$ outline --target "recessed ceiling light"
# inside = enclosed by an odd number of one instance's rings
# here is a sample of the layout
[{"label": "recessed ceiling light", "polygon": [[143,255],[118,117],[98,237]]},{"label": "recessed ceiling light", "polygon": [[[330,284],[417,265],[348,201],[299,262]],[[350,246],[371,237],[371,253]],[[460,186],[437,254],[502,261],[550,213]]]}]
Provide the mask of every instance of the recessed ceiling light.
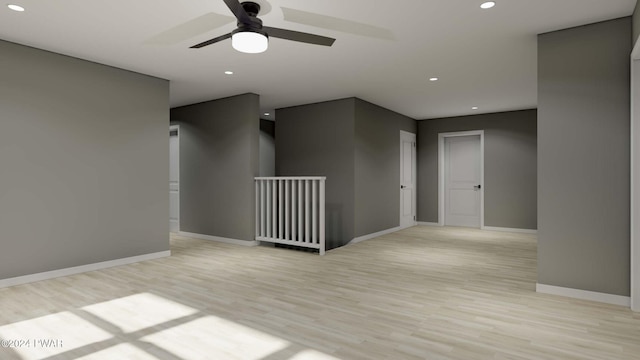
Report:
[{"label": "recessed ceiling light", "polygon": [[495,6],[497,4],[493,1],[490,1],[482,3],[480,7],[483,9],[489,9]]},{"label": "recessed ceiling light", "polygon": [[233,75],[234,74],[233,71],[225,71],[224,73],[227,75]]},{"label": "recessed ceiling light", "polygon": [[26,10],[22,7],[18,5],[12,4],[7,5],[9,9],[10,9],[14,11],[21,12],[25,11]]},{"label": "recessed ceiling light", "polygon": [[472,107],[472,110],[476,110],[480,109],[476,106]]},{"label": "recessed ceiling light", "polygon": [[429,80],[433,82],[437,81],[440,79],[436,77],[431,77]]}]

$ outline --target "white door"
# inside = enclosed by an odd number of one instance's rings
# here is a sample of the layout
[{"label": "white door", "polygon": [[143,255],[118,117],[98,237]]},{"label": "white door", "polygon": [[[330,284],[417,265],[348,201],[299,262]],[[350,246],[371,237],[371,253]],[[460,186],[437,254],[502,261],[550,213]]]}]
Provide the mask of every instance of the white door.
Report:
[{"label": "white door", "polygon": [[178,232],[180,229],[179,215],[180,211],[179,206],[179,128],[176,126],[170,126],[170,138],[169,142],[170,146],[170,166],[169,189],[169,199],[170,205],[169,214],[170,232]]},{"label": "white door", "polygon": [[445,137],[445,225],[480,228],[481,224],[481,139],[480,135],[472,135],[468,136]]},{"label": "white door", "polygon": [[404,228],[414,226],[416,222],[415,215],[416,217],[416,135],[408,132],[401,131],[400,134],[400,207],[400,227]]}]

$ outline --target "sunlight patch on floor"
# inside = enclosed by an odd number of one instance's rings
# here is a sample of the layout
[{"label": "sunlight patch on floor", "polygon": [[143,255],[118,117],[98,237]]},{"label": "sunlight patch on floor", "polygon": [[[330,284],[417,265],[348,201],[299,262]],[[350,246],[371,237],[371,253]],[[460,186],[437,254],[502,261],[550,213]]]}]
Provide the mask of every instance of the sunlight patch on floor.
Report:
[{"label": "sunlight patch on floor", "polygon": [[[6,325],[0,327],[0,340],[14,339],[30,342],[12,348],[16,355],[25,360],[40,360],[49,358],[94,360],[103,359],[129,359],[154,360],[167,358],[187,360],[204,359],[229,359],[260,360],[286,350],[295,345],[290,342],[244,325],[212,315],[160,296],[148,293],[140,293],[85,306],[76,310],[71,310]],[[311,349],[305,349],[290,357],[295,360],[335,360],[335,358]],[[55,342],[44,345],[37,340],[50,340]]]},{"label": "sunlight patch on floor", "polygon": [[84,319],[69,312],[58,313],[5,325],[0,327],[0,338],[6,341],[20,341],[11,348],[25,359],[40,359],[56,355],[94,343],[110,339],[112,335]]},{"label": "sunlight patch on floor", "polygon": [[197,310],[179,303],[148,293],[141,293],[83,307],[82,310],[86,311],[118,327],[124,332],[134,332],[187,316],[195,314]]},{"label": "sunlight patch on floor", "polygon": [[214,359],[236,359],[257,360],[288,347],[290,343],[281,339],[233,322],[212,316],[207,316],[145,337],[141,340],[155,345],[185,360],[209,358]]}]

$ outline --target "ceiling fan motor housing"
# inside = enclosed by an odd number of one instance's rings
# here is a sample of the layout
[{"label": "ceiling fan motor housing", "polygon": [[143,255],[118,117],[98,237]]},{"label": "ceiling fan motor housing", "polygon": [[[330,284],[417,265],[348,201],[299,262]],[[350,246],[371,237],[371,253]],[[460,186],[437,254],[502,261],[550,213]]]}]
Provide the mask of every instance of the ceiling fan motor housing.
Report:
[{"label": "ceiling fan motor housing", "polygon": [[257,18],[257,16],[260,10],[260,5],[254,2],[247,1],[242,3],[241,4],[246,13],[250,16],[251,23],[244,23],[238,20],[237,24],[238,28],[231,33],[233,33],[249,31],[256,32],[261,34],[267,36],[267,35],[262,29],[263,24],[261,19]]},{"label": "ceiling fan motor housing", "polygon": [[256,17],[259,13],[260,9],[260,5],[254,2],[248,1],[246,2],[242,2],[241,4],[243,8],[248,15],[252,17]]}]

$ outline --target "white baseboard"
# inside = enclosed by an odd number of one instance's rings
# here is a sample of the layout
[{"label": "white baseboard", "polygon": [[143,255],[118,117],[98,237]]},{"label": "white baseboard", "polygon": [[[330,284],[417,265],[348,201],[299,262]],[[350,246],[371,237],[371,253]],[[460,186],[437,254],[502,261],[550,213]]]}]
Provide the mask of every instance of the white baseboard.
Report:
[{"label": "white baseboard", "polygon": [[388,234],[402,230],[400,226],[384,230],[374,233],[357,237],[351,240],[348,244],[354,244],[371,239]]},{"label": "white baseboard", "polygon": [[536,283],[536,292],[548,294],[568,297],[599,302],[604,303],[629,307],[631,306],[630,297],[589,291],[555,286]]},{"label": "white baseboard", "polygon": [[202,240],[206,240],[219,242],[236,245],[247,246],[257,246],[258,242],[254,240],[254,241],[241,240],[237,239],[227,238],[215,236],[186,232],[180,231],[178,234],[182,236],[189,237]]},{"label": "white baseboard", "polygon": [[417,225],[422,226],[442,226],[438,223],[430,222],[417,222]]},{"label": "white baseboard", "polygon": [[537,230],[533,229],[525,229],[513,228],[497,227],[485,226],[481,228],[483,229],[482,230],[494,231],[505,232],[524,233],[529,234],[537,234]]},{"label": "white baseboard", "polygon": [[82,273],[135,263],[145,261],[171,256],[171,250],[136,256],[113,260],[90,264],[67,268],[39,273],[21,276],[0,280],[0,288],[2,288],[30,283],[45,280]]},{"label": "white baseboard", "polygon": [[[522,233],[533,234],[537,234],[537,230],[533,229],[526,229],[512,228],[498,227],[484,226],[483,225],[482,230],[493,231],[507,232]],[[436,226],[440,227],[443,226],[438,223],[432,222],[418,222],[417,225],[422,226]]]}]

